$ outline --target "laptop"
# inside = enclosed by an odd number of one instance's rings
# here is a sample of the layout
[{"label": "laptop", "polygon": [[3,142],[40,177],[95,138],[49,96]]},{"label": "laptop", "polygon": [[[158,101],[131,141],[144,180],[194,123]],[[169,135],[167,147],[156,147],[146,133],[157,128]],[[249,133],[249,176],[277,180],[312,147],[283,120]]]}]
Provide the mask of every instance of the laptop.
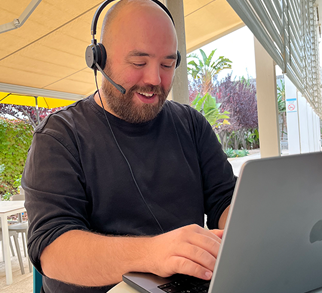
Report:
[{"label": "laptop", "polygon": [[[209,282],[182,275],[175,275],[169,278],[162,278],[152,274],[140,273],[129,273],[122,276],[125,282],[140,292],[162,293],[167,292],[183,292],[234,293],[238,292],[257,293],[287,293],[322,292],[322,152],[261,159],[248,161],[242,166],[240,176],[237,181],[221,245],[211,281]],[[192,282],[191,288],[185,287],[184,281]]]}]

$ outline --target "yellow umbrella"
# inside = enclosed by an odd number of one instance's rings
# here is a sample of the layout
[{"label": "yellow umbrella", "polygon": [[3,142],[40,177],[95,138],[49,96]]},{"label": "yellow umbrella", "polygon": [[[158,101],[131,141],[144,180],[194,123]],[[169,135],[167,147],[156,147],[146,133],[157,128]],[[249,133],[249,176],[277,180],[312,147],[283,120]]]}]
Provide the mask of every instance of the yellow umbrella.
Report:
[{"label": "yellow umbrella", "polygon": [[59,99],[57,98],[40,97],[27,95],[17,94],[12,93],[0,92],[0,103],[4,104],[8,104],[26,106],[36,107],[37,116],[38,124],[39,122],[39,116],[38,107],[46,108],[49,109],[61,107],[69,105],[75,102],[74,100]]},{"label": "yellow umbrella", "polygon": [[41,97],[32,96],[17,94],[10,93],[0,92],[0,103],[5,104],[9,104],[25,106],[29,106],[36,107],[36,106],[40,107],[49,109],[66,106],[71,104],[75,102],[76,101],[55,98]]}]

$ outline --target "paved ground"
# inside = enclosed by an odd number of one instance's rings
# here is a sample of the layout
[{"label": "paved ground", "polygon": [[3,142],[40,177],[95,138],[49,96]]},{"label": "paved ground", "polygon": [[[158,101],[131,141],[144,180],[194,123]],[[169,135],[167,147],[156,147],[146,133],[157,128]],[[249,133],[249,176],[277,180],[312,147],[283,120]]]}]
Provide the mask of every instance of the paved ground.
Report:
[{"label": "paved ground", "polygon": [[21,233],[18,238],[20,243],[21,253],[23,260],[25,272],[22,276],[17,256],[11,258],[12,263],[13,275],[13,284],[9,286],[6,283],[5,272],[5,268],[3,260],[2,249],[0,249],[0,293],[33,293],[33,278],[32,273],[29,272],[28,263],[27,258],[23,254],[23,246],[22,244]]},{"label": "paved ground", "polygon": [[233,168],[234,174],[237,176],[239,176],[240,170],[242,166],[246,161],[256,159],[260,159],[260,153],[259,149],[255,149],[257,150],[252,150],[248,156],[236,158],[232,158],[228,159],[230,162]]},{"label": "paved ground", "polygon": [[[18,257],[12,257],[13,275],[13,284],[9,286],[6,285],[5,272],[4,264],[2,255],[2,251],[0,248],[0,291],[4,293],[33,293],[32,281],[33,283],[32,273],[29,273],[27,258],[23,257],[24,260],[25,274],[22,276],[17,258]],[[260,158],[259,150],[252,150],[247,157],[236,158],[228,159],[232,165],[235,175],[238,176],[242,165],[248,160],[256,159]],[[23,256],[22,244],[20,242],[21,252]]]}]

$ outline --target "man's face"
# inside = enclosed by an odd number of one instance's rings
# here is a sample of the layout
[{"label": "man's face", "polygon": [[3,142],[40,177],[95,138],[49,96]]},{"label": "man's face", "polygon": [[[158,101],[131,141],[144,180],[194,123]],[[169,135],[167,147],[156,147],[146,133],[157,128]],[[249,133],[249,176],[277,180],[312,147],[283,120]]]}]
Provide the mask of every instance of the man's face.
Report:
[{"label": "man's face", "polygon": [[121,27],[116,24],[110,32],[112,41],[108,44],[104,44],[107,50],[108,61],[104,70],[114,81],[126,89],[126,95],[122,94],[110,84],[107,80],[103,79],[102,84],[102,90],[108,110],[113,114],[124,120],[133,123],[142,123],[153,119],[161,110],[171,88],[173,81],[176,61],[177,41],[173,25],[162,13],[155,13],[151,11],[147,14],[141,13],[138,10],[137,15],[132,13],[124,16],[120,21]]},{"label": "man's face", "polygon": [[[154,119],[161,110],[167,97],[171,87],[166,89],[160,85],[151,85],[140,86],[137,84],[133,85],[130,89],[127,89],[125,94],[120,93],[114,86],[107,81],[102,83],[102,90],[106,101],[112,113],[124,120],[131,123],[142,123]],[[106,66],[105,71],[109,77],[111,77],[114,81],[113,75],[108,65]],[[142,102],[140,103],[134,102],[139,94],[139,98]]]}]

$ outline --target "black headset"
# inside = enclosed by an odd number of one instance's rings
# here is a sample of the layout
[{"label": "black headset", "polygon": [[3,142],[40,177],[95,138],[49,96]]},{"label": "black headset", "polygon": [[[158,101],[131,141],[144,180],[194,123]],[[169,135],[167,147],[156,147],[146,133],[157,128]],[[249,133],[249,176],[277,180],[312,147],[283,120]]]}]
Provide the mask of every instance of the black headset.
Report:
[{"label": "black headset", "polygon": [[[103,72],[106,62],[107,54],[104,45],[100,43],[98,43],[95,37],[97,28],[97,23],[100,15],[104,8],[109,4],[115,0],[107,0],[100,5],[96,11],[93,18],[91,28],[92,39],[91,44],[87,47],[85,55],[86,62],[87,66],[95,71],[98,70],[102,73],[104,77],[112,83],[121,93],[125,94],[125,89],[121,86],[117,84],[106,75],[104,71]],[[172,21],[174,26],[175,25],[174,21],[170,12],[167,7],[157,0],[150,0],[158,5],[165,11]],[[181,60],[181,56],[178,50],[177,52],[177,59],[175,67],[176,69],[180,64]]]}]

